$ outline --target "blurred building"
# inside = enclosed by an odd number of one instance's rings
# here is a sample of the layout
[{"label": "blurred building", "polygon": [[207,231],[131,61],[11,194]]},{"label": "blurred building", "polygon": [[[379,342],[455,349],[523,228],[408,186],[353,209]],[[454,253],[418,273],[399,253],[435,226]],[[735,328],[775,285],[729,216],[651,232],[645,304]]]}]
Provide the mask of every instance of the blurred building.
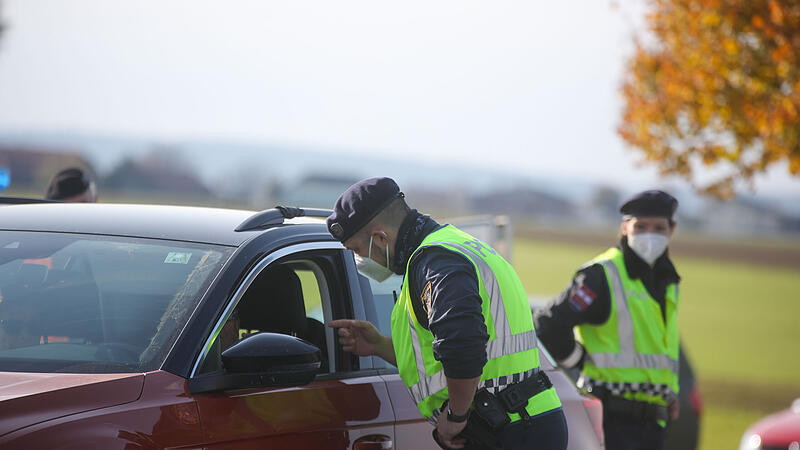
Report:
[{"label": "blurred building", "polygon": [[291,181],[273,186],[270,196],[275,199],[278,204],[289,206],[296,206],[331,209],[340,194],[360,179],[356,177],[315,173],[307,175],[296,181]]},{"label": "blurred building", "polygon": [[737,198],[731,201],[706,200],[703,215],[703,219],[700,225],[702,230],[711,234],[731,236],[745,234],[775,234],[792,231],[786,227],[791,226],[792,222],[791,218],[785,217],[778,209],[754,201]]},{"label": "blurred building", "polygon": [[470,204],[472,211],[484,214],[508,214],[516,216],[529,216],[547,220],[566,220],[574,216],[575,212],[573,204],[564,198],[530,188],[519,188],[507,190],[499,190],[472,196]]},{"label": "blurred building", "polygon": [[5,147],[0,149],[0,168],[5,168],[9,174],[10,182],[7,192],[18,194],[43,196],[52,176],[62,169],[69,167],[79,167],[92,176],[96,173],[91,164],[79,153],[66,150],[56,150],[40,148],[18,147]]},{"label": "blurred building", "polygon": [[212,193],[200,179],[196,171],[192,169],[191,165],[176,152],[170,149],[154,148],[147,154],[138,159],[127,158],[122,161],[105,176],[101,178],[100,188],[104,191],[119,195],[142,197],[145,201],[152,197],[165,196],[175,198],[185,198],[206,199],[212,197]]}]

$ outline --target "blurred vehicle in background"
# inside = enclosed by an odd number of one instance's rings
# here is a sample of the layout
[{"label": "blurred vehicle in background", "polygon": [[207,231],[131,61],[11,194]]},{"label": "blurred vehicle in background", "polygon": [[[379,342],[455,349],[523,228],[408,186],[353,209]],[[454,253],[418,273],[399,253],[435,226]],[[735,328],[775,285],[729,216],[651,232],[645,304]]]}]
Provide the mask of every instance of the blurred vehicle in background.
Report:
[{"label": "blurred vehicle in background", "polygon": [[779,449],[800,450],[800,398],[796,398],[790,408],[781,411],[770,415],[760,420],[748,428],[743,435],[739,448],[741,450],[775,450]]},{"label": "blurred vehicle in background", "polygon": [[605,448],[602,421],[603,414],[601,401],[592,395],[580,393],[572,379],[556,366],[555,362],[547,350],[540,345],[539,347],[541,367],[545,370],[553,383],[561,400],[565,415],[567,419],[569,433],[568,450],[588,450]]},{"label": "blurred vehicle in background", "polygon": [[488,215],[467,216],[443,219],[442,223],[448,223],[488,244],[509,262],[513,264],[512,257],[512,253],[514,233],[511,218],[506,215]]},{"label": "blurred vehicle in background", "polygon": [[681,342],[679,349],[679,361],[680,365],[679,378],[680,393],[679,391],[680,414],[678,419],[670,423],[666,431],[666,450],[692,450],[697,448],[699,442],[700,424],[702,409],[702,398],[698,389],[693,371],[685,350]]}]

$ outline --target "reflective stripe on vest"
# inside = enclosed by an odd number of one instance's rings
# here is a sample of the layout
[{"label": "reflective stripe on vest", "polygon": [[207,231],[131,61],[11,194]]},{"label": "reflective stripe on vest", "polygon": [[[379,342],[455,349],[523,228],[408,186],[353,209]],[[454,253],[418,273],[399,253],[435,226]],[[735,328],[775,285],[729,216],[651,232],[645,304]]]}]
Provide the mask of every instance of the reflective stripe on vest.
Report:
[{"label": "reflective stripe on vest", "polygon": [[587,355],[593,365],[599,368],[631,368],[654,369],[666,369],[672,371],[677,377],[679,369],[679,361],[665,354],[649,354],[637,353],[635,348],[633,323],[628,306],[626,293],[623,287],[619,271],[615,263],[611,260],[597,261],[603,265],[611,280],[617,314],[617,321],[620,353],[591,353]]},{"label": "reflective stripe on vest", "polygon": [[[534,330],[527,331],[519,334],[512,334],[496,276],[487,263],[472,248],[451,242],[432,242],[424,246],[434,246],[452,247],[460,250],[475,263],[485,290],[490,299],[491,306],[490,310],[495,330],[496,338],[487,342],[487,359],[491,360],[510,354],[531,350],[537,348],[537,338]],[[408,317],[410,324],[412,346],[418,374],[419,382],[408,388],[417,404],[429,396],[447,387],[446,378],[443,369],[430,376],[426,375],[420,339],[415,328],[413,319],[410,311]],[[483,381],[482,386],[499,390],[504,386],[526,378],[538,372],[538,368],[518,374],[504,376]]]}]

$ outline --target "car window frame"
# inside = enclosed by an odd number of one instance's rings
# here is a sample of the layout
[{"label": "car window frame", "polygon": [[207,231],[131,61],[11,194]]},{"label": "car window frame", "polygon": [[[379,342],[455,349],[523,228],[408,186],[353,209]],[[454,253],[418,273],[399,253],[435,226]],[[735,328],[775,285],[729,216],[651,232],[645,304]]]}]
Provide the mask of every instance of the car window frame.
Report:
[{"label": "car window frame", "polygon": [[[317,250],[325,250],[344,251],[342,244],[336,241],[318,241],[293,244],[275,250],[263,256],[260,260],[247,270],[246,274],[226,303],[225,307],[218,317],[210,331],[205,338],[199,352],[195,357],[192,363],[192,368],[189,374],[189,378],[194,378],[201,375],[200,370],[204,361],[211,349],[215,340],[225,323],[229,318],[255,279],[269,266],[287,257],[295,254]],[[351,300],[353,290],[351,277],[344,273],[346,277]],[[333,363],[331,367],[331,375],[336,373],[336,358],[330,354]],[[330,292],[329,281],[325,280],[325,288]],[[351,301],[351,306],[355,307],[355,301]],[[328,292],[327,299],[332,301]],[[335,342],[332,350],[336,351]],[[346,266],[348,258],[344,258]],[[363,307],[360,313],[363,317]],[[329,334],[326,329],[326,339]],[[331,346],[326,342],[330,351]],[[354,314],[359,315],[355,310]]]}]

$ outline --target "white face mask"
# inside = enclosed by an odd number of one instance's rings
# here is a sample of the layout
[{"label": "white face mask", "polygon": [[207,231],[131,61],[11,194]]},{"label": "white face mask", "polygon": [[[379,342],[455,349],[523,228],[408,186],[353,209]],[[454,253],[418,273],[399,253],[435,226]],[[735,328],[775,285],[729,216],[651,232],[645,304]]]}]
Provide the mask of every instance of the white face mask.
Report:
[{"label": "white face mask", "polygon": [[378,282],[383,282],[393,274],[393,272],[389,267],[389,250],[387,245],[386,250],[386,266],[383,266],[372,259],[371,258],[371,253],[373,240],[373,236],[371,236],[369,246],[368,257],[364,258],[356,254],[355,256],[355,260],[358,271],[368,277],[373,279]]},{"label": "white face mask", "polygon": [[669,237],[665,235],[656,233],[643,233],[639,234],[631,234],[627,236],[628,244],[635,253],[651,266],[663,254],[667,247],[669,241]]}]

